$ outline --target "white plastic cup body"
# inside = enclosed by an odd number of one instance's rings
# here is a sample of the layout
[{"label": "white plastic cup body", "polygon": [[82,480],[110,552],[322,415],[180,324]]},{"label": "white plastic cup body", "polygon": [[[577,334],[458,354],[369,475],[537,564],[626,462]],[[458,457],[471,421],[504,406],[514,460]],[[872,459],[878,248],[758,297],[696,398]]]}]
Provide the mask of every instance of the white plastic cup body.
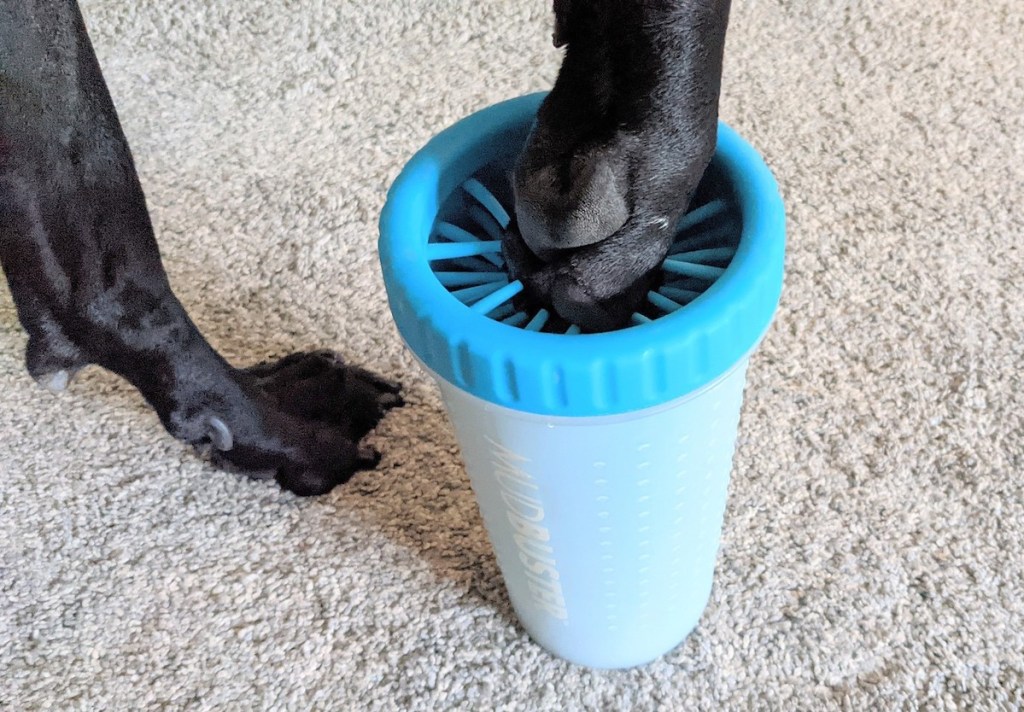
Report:
[{"label": "white plastic cup body", "polygon": [[553,417],[514,410],[485,401],[440,378],[436,378],[454,427],[468,473],[514,609],[530,636],[551,652],[574,663],[597,668],[625,668],[649,662],[676,647],[695,628],[710,597],[741,408],[747,361],[745,357],[722,377],[698,390],[666,404],[620,415],[589,417]]}]

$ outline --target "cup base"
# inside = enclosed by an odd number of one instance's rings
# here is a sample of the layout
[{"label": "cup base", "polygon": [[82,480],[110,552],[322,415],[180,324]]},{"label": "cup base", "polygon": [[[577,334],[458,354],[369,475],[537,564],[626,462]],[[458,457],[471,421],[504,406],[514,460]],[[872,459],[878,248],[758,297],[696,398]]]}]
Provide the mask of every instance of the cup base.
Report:
[{"label": "cup base", "polygon": [[516,611],[522,625],[532,640],[552,654],[574,664],[598,670],[628,669],[645,665],[655,661],[679,647],[696,628],[710,598],[710,589],[703,598],[703,603],[690,619],[684,621],[674,620],[671,625],[654,628],[638,628],[622,631],[621,636],[606,630],[595,630],[592,639],[581,638],[578,632],[569,633],[549,623],[534,624],[534,617],[528,610]]}]

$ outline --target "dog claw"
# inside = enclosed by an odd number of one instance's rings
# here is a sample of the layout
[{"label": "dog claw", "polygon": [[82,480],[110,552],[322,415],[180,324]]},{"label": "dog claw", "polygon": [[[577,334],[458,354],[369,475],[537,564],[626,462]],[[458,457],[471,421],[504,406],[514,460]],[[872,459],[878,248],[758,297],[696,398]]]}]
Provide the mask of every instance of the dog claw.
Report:
[{"label": "dog claw", "polygon": [[378,402],[383,409],[388,410],[405,405],[404,397],[396,393],[387,392],[380,396]]},{"label": "dog claw", "polygon": [[[401,389],[401,384],[378,375],[374,373],[358,367],[347,367],[349,371],[362,380],[371,385],[380,392],[387,394],[398,394]],[[343,365],[339,360],[338,365]]]},{"label": "dog claw", "polygon": [[358,457],[357,466],[364,469],[372,469],[380,462],[381,456],[380,452],[370,446],[362,445],[358,448],[357,457]]},{"label": "dog claw", "polygon": [[231,431],[225,423],[219,418],[214,416],[209,418],[208,423],[210,440],[213,446],[218,450],[222,452],[230,451],[233,447],[233,436]]},{"label": "dog claw", "polygon": [[73,375],[66,370],[61,370],[55,372],[39,376],[38,383],[45,389],[53,393],[59,393],[66,390]]}]

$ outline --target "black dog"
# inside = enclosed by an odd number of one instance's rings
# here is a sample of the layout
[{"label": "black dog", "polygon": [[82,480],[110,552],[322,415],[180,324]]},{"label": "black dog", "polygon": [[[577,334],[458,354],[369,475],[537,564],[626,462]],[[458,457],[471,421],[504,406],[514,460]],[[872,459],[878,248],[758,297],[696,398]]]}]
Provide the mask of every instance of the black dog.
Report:
[{"label": "black dog", "polygon": [[[142,392],[172,436],[195,445],[212,444],[219,461],[253,474],[269,473],[287,490],[306,495],[325,492],[379,461],[378,453],[358,444],[389,408],[401,404],[398,386],[323,352],[301,353],[248,369],[233,368],[207,343],[169,287],[133,161],[75,0],[0,0],[0,259],[22,323],[29,336],[26,358],[29,373],[40,383],[59,390],[84,366],[95,363],[124,377]],[[595,329],[616,324],[631,311],[646,278],[668,249],[669,227],[684,209],[713,151],[720,71],[729,0],[556,0],[556,44],[569,44],[564,64],[515,173],[516,211],[523,238],[508,238],[505,252],[532,291],[567,318]]]}]

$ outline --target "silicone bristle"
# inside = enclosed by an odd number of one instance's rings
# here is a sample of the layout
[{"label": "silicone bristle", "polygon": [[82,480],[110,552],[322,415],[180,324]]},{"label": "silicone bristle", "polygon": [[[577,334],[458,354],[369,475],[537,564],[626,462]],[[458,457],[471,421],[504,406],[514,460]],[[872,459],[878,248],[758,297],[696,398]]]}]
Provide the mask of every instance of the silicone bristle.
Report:
[{"label": "silicone bristle", "polygon": [[505,285],[501,282],[497,282],[459,289],[450,293],[465,304],[473,304],[480,301],[483,298],[495,292]]},{"label": "silicone bristle", "polygon": [[648,300],[651,304],[665,312],[670,313],[675,311],[684,306],[663,295],[653,291],[648,293]]},{"label": "silicone bristle", "polygon": [[459,258],[498,253],[501,249],[501,241],[479,241],[475,242],[463,242],[429,243],[426,247],[428,261],[434,261]]},{"label": "silicone bristle", "polygon": [[671,248],[669,254],[674,255],[717,245],[735,232],[735,226],[724,223],[678,240]]},{"label": "silicone bristle", "polygon": [[676,260],[671,257],[664,262],[664,270],[673,274],[710,280],[714,280],[724,272],[725,268],[711,266]]},{"label": "silicone bristle", "polygon": [[502,265],[495,265],[482,259],[481,257],[469,257],[449,260],[452,266],[474,273],[484,273],[482,274],[505,276],[502,270]]},{"label": "silicone bristle", "polygon": [[470,178],[463,183],[463,189],[481,204],[495,219],[502,229],[507,229],[511,221],[508,213],[495,196],[475,178]]},{"label": "silicone bristle", "polygon": [[723,261],[731,259],[735,252],[734,248],[728,247],[718,247],[691,251],[674,254],[673,259],[682,261],[702,263],[706,262]]},{"label": "silicone bristle", "polygon": [[516,312],[509,317],[502,319],[502,322],[511,326],[519,327],[525,324],[529,319],[528,313],[521,312]]},{"label": "silicone bristle", "polygon": [[457,242],[473,242],[480,241],[480,237],[450,222],[440,222],[437,226],[436,231],[438,235],[450,241]]},{"label": "silicone bristle", "polygon": [[703,222],[724,212],[726,208],[725,200],[718,199],[692,210],[683,216],[677,226],[677,232],[682,233]]},{"label": "silicone bristle", "polygon": [[669,286],[676,289],[685,290],[690,290],[701,293],[707,289],[709,285],[707,280],[670,274],[665,277],[665,286]]},{"label": "silicone bristle", "polygon": [[478,313],[486,314],[505,302],[510,300],[523,290],[523,284],[517,280],[507,285],[502,286],[501,288],[472,305],[472,310]]},{"label": "silicone bristle", "polygon": [[515,307],[509,302],[507,302],[487,313],[487,316],[495,320],[502,321],[515,313]]},{"label": "silicone bristle", "polygon": [[[448,222],[440,222],[437,227],[437,234],[441,237],[453,242],[466,243],[480,242],[481,238],[458,226]],[[490,253],[492,254],[481,254],[482,257],[496,266],[500,266],[503,261],[499,254]],[[500,241],[500,234],[495,239]]]},{"label": "silicone bristle", "polygon": [[491,214],[476,205],[471,205],[468,210],[470,216],[491,239],[501,240],[503,236],[501,228]]},{"label": "silicone bristle", "polygon": [[[455,297],[475,312],[510,326],[537,332],[547,330],[570,335],[582,334],[581,328],[553,318],[548,308],[528,312],[518,310],[515,298],[525,289],[521,281],[509,281],[502,252],[502,244],[511,223],[510,214],[492,191],[475,178],[469,178],[460,185],[467,197],[459,203],[463,215],[458,221],[469,225],[469,230],[450,222],[438,222],[435,235],[442,241],[427,244],[427,261],[445,263],[436,275],[441,284]],[[659,288],[647,294],[647,306],[632,315],[631,320],[634,325],[646,324],[679,310],[699,297],[724,272],[735,255],[737,234],[741,228],[731,216],[727,200],[719,198],[693,209],[681,218],[677,226],[676,237],[663,264],[663,281]]]},{"label": "silicone bristle", "polygon": [[660,290],[661,294],[675,302],[684,305],[700,296],[701,292],[692,290],[688,290],[669,286],[663,286]]},{"label": "silicone bristle", "polygon": [[524,328],[531,331],[540,331],[548,321],[550,314],[546,309],[540,309],[538,312],[529,322]]},{"label": "silicone bristle", "polygon": [[508,279],[503,273],[495,271],[481,272],[469,271],[471,272],[435,272],[435,276],[438,278],[442,285],[449,289],[498,282],[504,282]]}]

